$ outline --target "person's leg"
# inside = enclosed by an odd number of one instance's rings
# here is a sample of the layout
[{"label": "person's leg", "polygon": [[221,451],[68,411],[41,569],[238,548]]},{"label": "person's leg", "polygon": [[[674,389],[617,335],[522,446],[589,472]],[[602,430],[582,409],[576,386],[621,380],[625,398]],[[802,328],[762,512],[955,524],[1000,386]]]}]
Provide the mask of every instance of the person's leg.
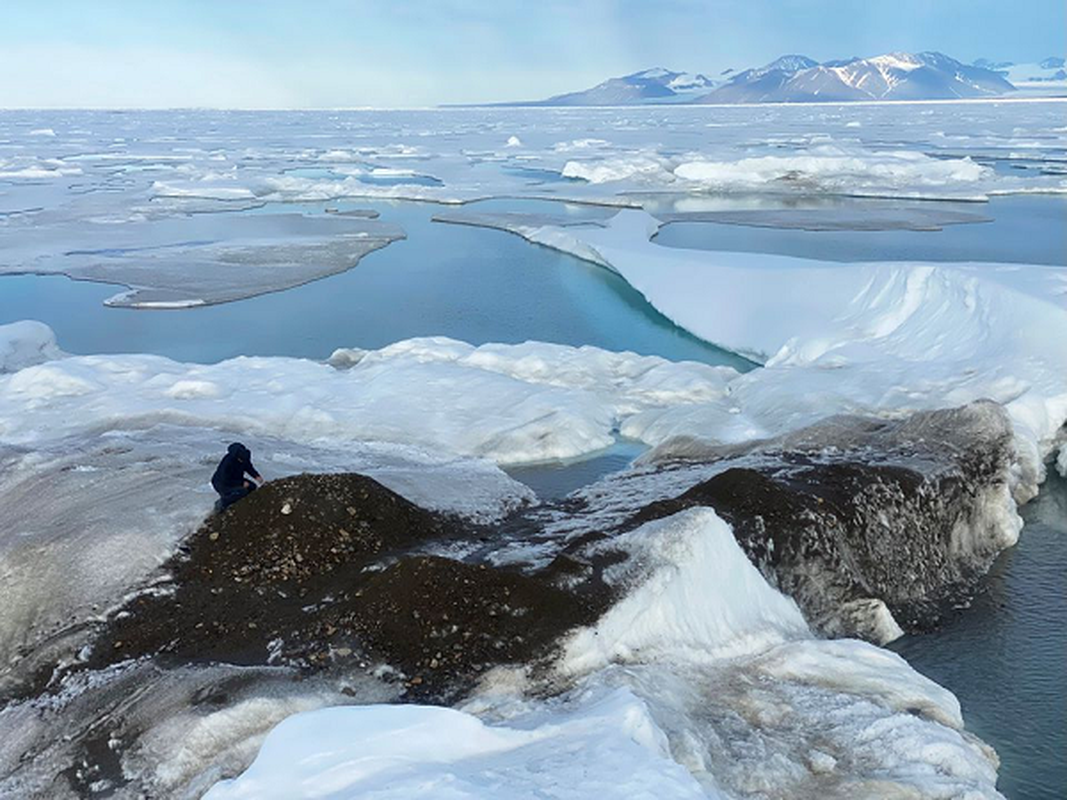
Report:
[{"label": "person's leg", "polygon": [[220,510],[224,510],[245,497],[252,491],[252,488],[246,487],[239,487],[221,495],[219,503],[221,507]]}]

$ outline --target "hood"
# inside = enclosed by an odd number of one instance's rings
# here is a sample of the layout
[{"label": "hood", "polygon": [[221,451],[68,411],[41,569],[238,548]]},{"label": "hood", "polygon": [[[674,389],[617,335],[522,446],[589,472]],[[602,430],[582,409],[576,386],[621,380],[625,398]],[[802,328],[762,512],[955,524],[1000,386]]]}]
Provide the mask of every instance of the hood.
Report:
[{"label": "hood", "polygon": [[249,449],[241,443],[236,442],[229,445],[227,452],[240,458],[245,459],[249,459],[251,454]]}]

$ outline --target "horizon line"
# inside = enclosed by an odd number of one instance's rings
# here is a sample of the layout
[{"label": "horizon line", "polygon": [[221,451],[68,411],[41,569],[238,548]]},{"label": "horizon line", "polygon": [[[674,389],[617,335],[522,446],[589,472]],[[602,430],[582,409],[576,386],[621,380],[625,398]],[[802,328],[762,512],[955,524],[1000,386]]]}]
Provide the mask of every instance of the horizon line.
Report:
[{"label": "horizon line", "polygon": [[508,101],[473,103],[456,103],[415,106],[335,106],[295,107],[175,106],[0,106],[0,113],[19,112],[108,112],[112,113],[202,111],[237,112],[342,112],[369,111],[456,111],[477,109],[514,110],[610,110],[652,108],[659,110],[674,108],[690,109],[697,108],[742,108],[796,106],[828,107],[845,106],[1011,103],[1054,102],[1067,101],[1066,94],[1043,96],[1022,96],[1004,95],[995,97],[832,101],[781,101],[750,103],[647,103],[620,105],[547,105],[542,101]]}]

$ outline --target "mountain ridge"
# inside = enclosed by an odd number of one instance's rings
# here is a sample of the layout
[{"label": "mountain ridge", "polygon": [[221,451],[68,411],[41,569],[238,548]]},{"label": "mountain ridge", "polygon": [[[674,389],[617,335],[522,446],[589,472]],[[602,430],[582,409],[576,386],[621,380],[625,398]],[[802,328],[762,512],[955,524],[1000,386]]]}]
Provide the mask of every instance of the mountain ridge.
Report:
[{"label": "mountain ridge", "polygon": [[588,89],[560,94],[541,100],[497,103],[491,105],[516,106],[599,106],[677,104],[754,104],[772,102],[840,102],[882,100],[911,100],[995,97],[1016,91],[1004,68],[1005,64],[981,59],[973,64],[966,64],[937,51],[907,52],[898,51],[867,57],[856,57],[819,62],[802,54],[786,54],[762,66],[737,71],[732,69],[721,72],[718,80],[707,77],[707,73],[691,73],[656,67],[608,79]]}]

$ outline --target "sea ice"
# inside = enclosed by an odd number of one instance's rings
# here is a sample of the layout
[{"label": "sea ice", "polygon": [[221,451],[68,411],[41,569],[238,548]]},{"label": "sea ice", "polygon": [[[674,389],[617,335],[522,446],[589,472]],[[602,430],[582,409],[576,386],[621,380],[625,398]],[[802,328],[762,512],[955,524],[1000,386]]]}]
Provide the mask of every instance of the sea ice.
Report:
[{"label": "sea ice", "polygon": [[489,458],[503,465],[580,457],[611,446],[619,420],[648,408],[715,400],[738,374],[733,369],[602,350],[536,343],[474,347],[447,338],[402,341],[378,351],[339,351],[333,363],[353,365],[345,369],[299,359],[241,357],[214,365],[188,365],[153,356],[101,356],[73,357],[34,366],[0,378],[0,441],[23,444],[109,428],[142,427],[162,422],[196,427],[210,426],[238,433],[275,436],[301,443],[375,441],[408,444],[454,454]]},{"label": "sea ice", "polygon": [[[214,214],[201,214],[179,221],[169,217],[123,220],[119,225],[98,220],[81,222],[59,212],[46,211],[8,220],[7,262],[1,271],[67,275],[74,278],[132,287],[107,301],[109,305],[142,308],[182,308],[230,301],[286,289],[353,268],[363,256],[404,237],[402,229],[386,223],[340,215],[308,216],[293,214],[229,215],[223,225]],[[196,209],[176,207],[174,213]]]},{"label": "sea ice", "polygon": [[57,345],[54,333],[47,325],[34,321],[22,321],[0,326],[0,374],[14,372],[23,368],[60,357],[61,353]]},{"label": "sea ice", "polygon": [[626,690],[599,693],[573,708],[562,707],[555,715],[536,710],[502,724],[486,724],[471,714],[445,708],[408,705],[324,709],[290,717],[271,732],[252,766],[236,780],[219,783],[205,796],[208,800],[333,797],[415,798],[511,798],[527,800],[550,797],[562,800],[596,797],[642,800],[715,798],[719,795],[705,792],[684,768],[670,758],[665,739],[640,700]]}]

